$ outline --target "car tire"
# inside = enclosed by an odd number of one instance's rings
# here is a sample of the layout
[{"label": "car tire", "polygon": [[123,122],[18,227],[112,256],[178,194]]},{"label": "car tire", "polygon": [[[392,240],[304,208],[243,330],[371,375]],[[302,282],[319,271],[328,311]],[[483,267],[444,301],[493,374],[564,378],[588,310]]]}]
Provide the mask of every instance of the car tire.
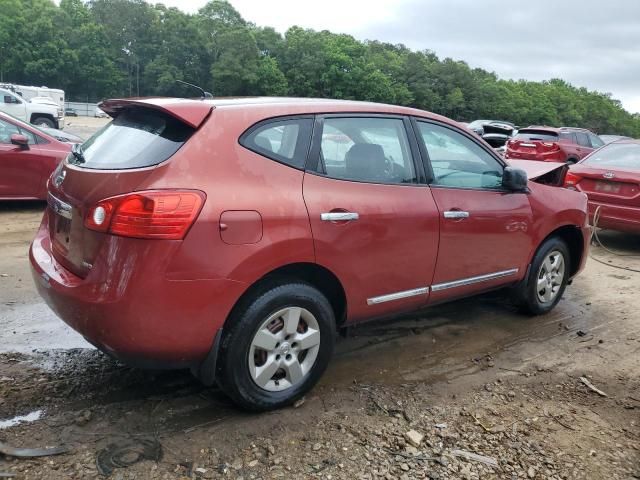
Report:
[{"label": "car tire", "polygon": [[334,312],[328,300],[320,291],[308,284],[295,282],[269,286],[258,290],[234,308],[222,338],[219,357],[218,382],[222,389],[236,404],[245,409],[255,411],[263,411],[275,409],[292,404],[312,388],[323,374],[333,353],[336,329]]},{"label": "car tire", "polygon": [[31,122],[33,125],[45,127],[50,128],[55,128],[56,126],[54,122],[50,119],[45,117],[37,117]]},{"label": "car tire", "polygon": [[522,311],[530,315],[539,315],[546,314],[554,308],[561,298],[568,282],[571,269],[569,250],[566,243],[558,237],[551,237],[542,243],[535,254],[526,278],[520,283],[516,289],[517,302]]}]

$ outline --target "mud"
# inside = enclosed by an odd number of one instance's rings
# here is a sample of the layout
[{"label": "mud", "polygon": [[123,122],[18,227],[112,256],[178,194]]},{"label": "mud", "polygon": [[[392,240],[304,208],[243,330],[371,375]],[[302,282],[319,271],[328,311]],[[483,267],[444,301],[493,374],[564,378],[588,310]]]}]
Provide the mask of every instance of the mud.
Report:
[{"label": "mud", "polygon": [[[70,446],[72,452],[54,458],[27,460],[0,457],[0,472],[13,472],[20,478],[101,478],[96,467],[96,453],[110,444],[138,439],[158,439],[165,453],[159,463],[147,461],[114,471],[110,478],[350,478],[640,478],[640,377],[640,320],[638,297],[640,274],[615,267],[640,268],[640,238],[607,232],[600,234],[605,245],[631,256],[621,257],[595,247],[592,255],[605,264],[590,259],[585,272],[570,286],[558,307],[547,316],[532,318],[520,316],[500,292],[443,305],[389,322],[358,326],[338,342],[336,357],[320,383],[299,407],[260,415],[241,413],[217,390],[204,388],[186,372],[155,372],[135,370],[120,364],[91,348],[47,309],[37,296],[28,271],[27,249],[44,207],[41,203],[0,204],[0,375],[0,425],[0,440],[17,447]],[[497,468],[456,454],[459,450],[489,457],[498,463]],[[424,436],[417,447],[410,444],[405,434],[412,429]],[[584,375],[608,397],[595,394],[579,380]],[[15,424],[15,418],[40,411],[41,418]]]}]

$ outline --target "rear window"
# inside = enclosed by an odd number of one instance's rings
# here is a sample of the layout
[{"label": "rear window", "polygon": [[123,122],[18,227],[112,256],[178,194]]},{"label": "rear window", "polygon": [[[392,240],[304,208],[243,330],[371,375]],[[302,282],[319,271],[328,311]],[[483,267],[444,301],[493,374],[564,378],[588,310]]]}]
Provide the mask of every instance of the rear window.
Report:
[{"label": "rear window", "polygon": [[124,110],[110,123],[94,135],[82,145],[82,155],[84,162],[70,156],[72,162],[84,168],[111,170],[139,168],[156,165],[170,158],[190,137],[193,133],[194,129],[171,116],[152,109],[136,108]]},{"label": "rear window", "polygon": [[558,134],[554,132],[542,130],[530,130],[524,129],[519,131],[517,135],[513,138],[516,140],[525,141],[538,141],[553,142],[558,141]]},{"label": "rear window", "polygon": [[599,168],[619,168],[629,170],[636,170],[640,171],[640,144],[632,143],[617,143],[610,144],[597,151],[584,160],[583,164]]}]

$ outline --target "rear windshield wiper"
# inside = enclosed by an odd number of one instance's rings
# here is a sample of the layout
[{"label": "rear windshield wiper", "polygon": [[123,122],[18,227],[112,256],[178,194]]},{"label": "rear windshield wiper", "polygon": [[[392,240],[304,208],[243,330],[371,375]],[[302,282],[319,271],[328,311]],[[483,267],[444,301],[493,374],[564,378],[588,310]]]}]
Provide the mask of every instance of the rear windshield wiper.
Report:
[{"label": "rear windshield wiper", "polygon": [[84,153],[80,144],[73,144],[71,152],[75,160],[74,164],[80,164],[85,163],[86,159],[85,161]]}]

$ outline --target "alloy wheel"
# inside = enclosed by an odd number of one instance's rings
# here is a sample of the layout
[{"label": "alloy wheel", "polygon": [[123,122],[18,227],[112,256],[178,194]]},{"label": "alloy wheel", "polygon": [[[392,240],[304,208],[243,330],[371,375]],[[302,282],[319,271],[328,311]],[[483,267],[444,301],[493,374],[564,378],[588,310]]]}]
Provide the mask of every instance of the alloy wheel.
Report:
[{"label": "alloy wheel", "polygon": [[561,289],[564,280],[566,264],[563,254],[559,250],[554,250],[547,255],[540,268],[537,278],[536,290],[538,299],[541,303],[550,303],[556,298]]}]

